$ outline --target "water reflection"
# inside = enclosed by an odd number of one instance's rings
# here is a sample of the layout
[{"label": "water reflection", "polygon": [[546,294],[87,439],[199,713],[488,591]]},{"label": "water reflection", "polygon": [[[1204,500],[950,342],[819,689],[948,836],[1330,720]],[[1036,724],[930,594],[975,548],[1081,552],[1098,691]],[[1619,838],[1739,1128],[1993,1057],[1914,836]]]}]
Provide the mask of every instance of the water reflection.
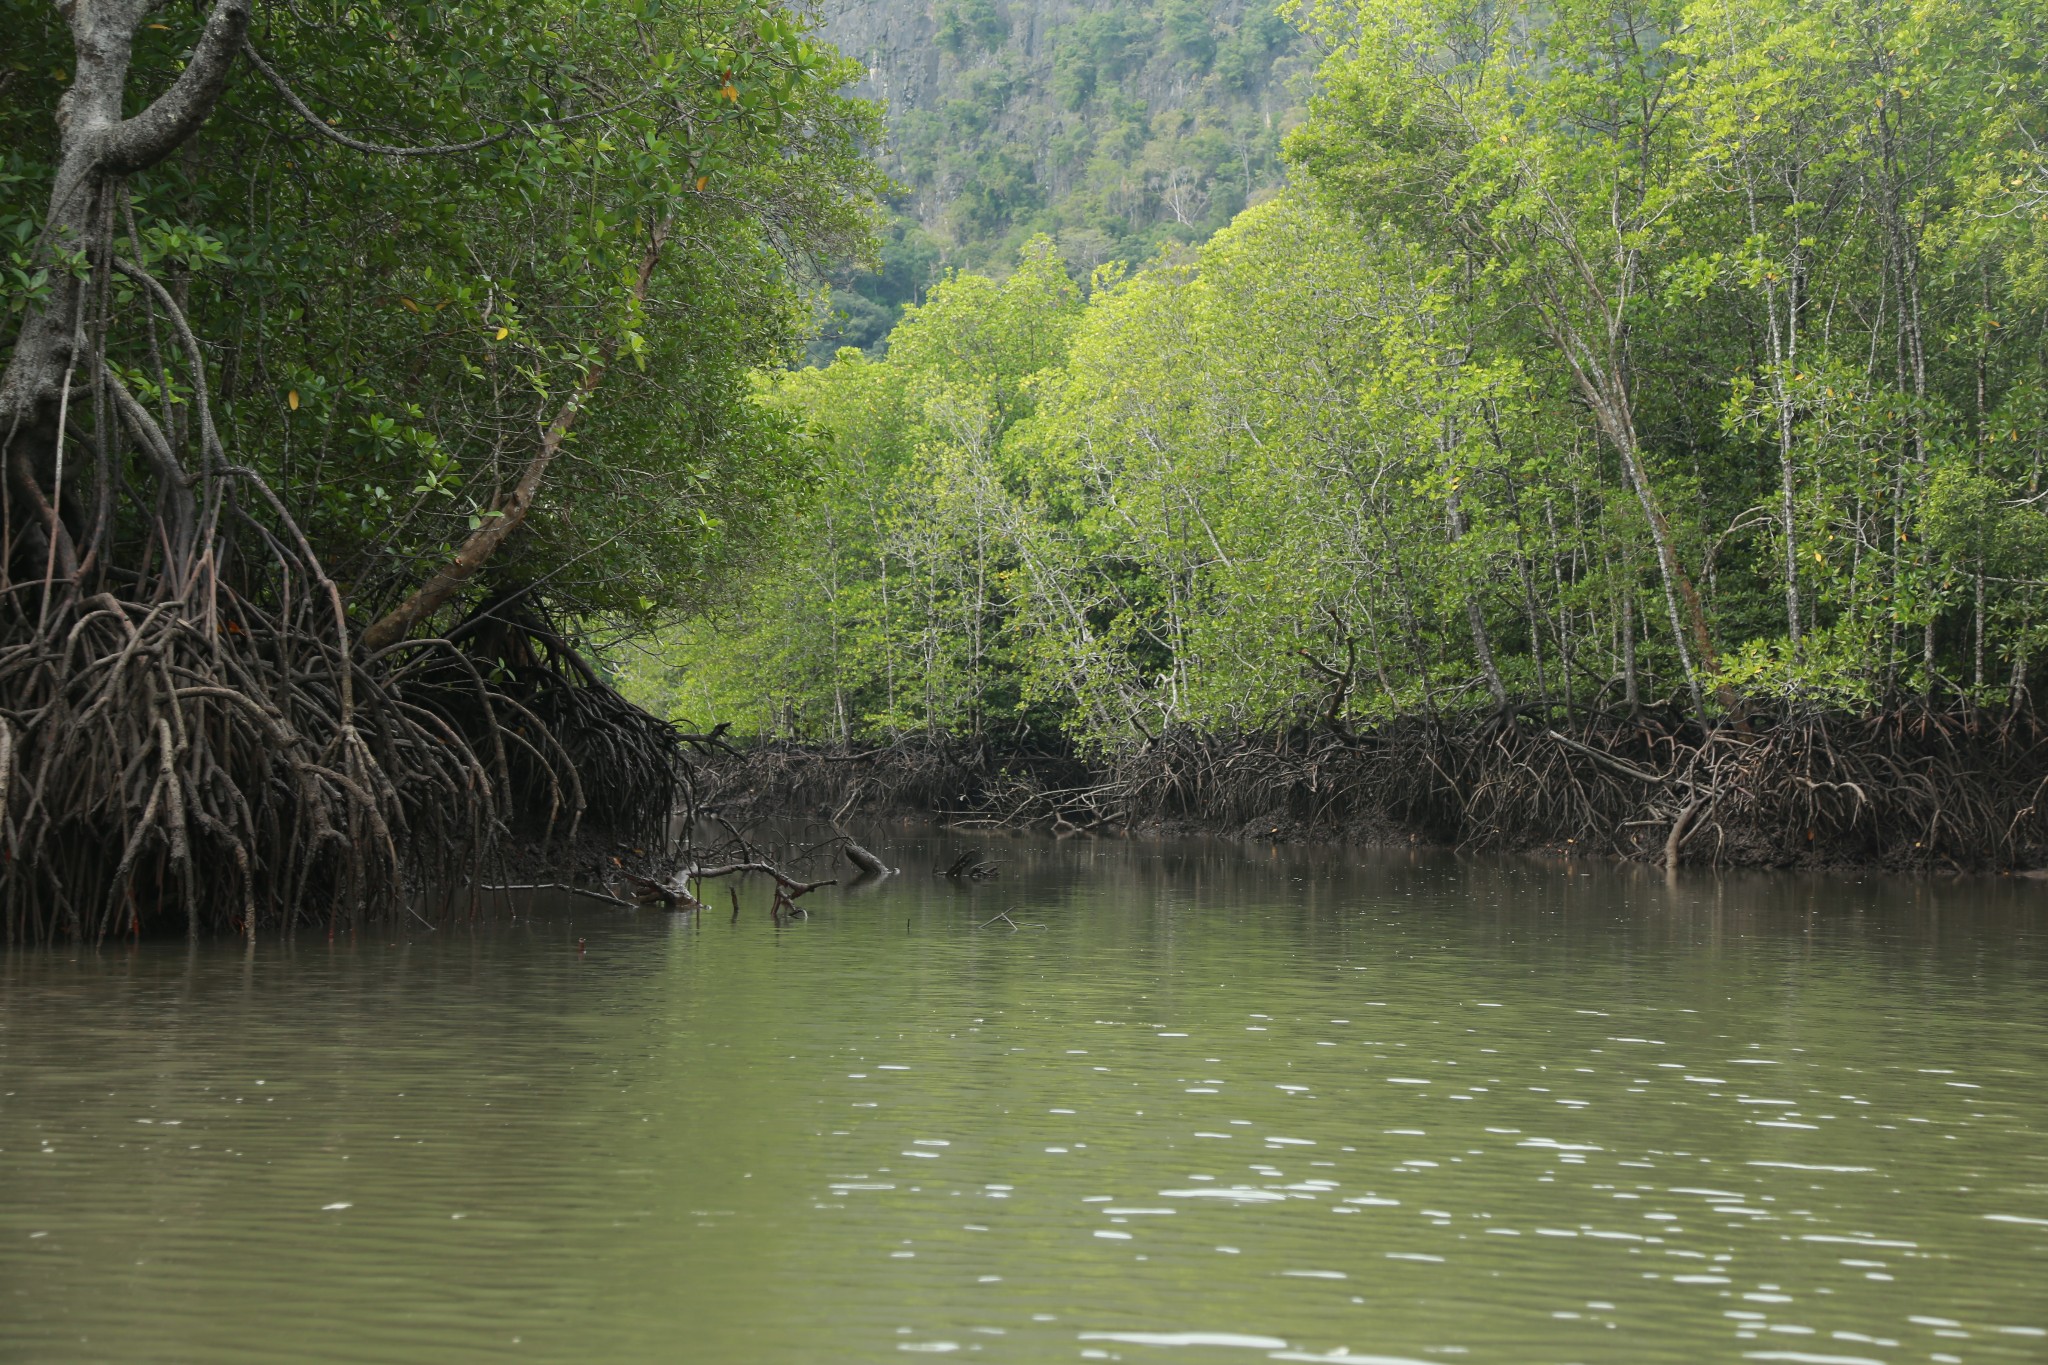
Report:
[{"label": "water reflection", "polygon": [[348,940],[13,957],[0,974],[0,1358],[155,1358],[877,1360],[930,1352],[1015,1360],[2039,1360],[2048,1355],[2048,1176],[2042,888],[2013,883],[1685,877],[1558,865],[1185,844],[984,842],[1002,875],[962,887],[933,874],[966,846],[889,829],[864,840],[907,872],[855,897],[816,893],[809,922],[771,929],[763,902],[707,923],[565,903],[517,920]]}]

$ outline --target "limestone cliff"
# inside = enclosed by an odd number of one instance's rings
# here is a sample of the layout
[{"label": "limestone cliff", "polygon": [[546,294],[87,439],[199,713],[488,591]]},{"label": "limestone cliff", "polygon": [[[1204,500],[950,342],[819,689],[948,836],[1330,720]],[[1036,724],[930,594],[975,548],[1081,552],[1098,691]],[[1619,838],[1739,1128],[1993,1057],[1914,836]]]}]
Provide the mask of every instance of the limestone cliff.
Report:
[{"label": "limestone cliff", "polygon": [[1174,243],[1200,240],[1282,179],[1278,139],[1299,113],[1301,75],[1314,64],[1308,41],[1274,13],[1271,0],[823,0],[818,13],[824,35],[869,70],[858,93],[887,102],[891,135],[884,162],[907,190],[899,208],[934,238],[948,263],[1001,266],[1027,235],[1048,231],[1080,265],[1111,257],[1145,258]]}]

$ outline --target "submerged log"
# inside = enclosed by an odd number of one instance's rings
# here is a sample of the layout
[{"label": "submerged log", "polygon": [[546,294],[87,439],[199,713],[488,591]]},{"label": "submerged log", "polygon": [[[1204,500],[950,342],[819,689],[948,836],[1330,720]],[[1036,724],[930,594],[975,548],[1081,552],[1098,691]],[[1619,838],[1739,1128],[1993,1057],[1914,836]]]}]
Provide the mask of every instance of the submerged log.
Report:
[{"label": "submerged log", "polygon": [[848,840],[844,847],[847,858],[865,877],[885,877],[894,874],[897,870],[886,865],[881,858],[856,842]]}]

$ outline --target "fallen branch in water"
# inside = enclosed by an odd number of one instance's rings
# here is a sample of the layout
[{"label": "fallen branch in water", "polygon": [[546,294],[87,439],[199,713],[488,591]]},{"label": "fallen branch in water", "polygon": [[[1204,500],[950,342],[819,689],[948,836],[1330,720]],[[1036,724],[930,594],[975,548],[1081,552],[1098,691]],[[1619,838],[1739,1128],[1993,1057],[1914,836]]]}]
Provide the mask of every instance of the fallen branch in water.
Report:
[{"label": "fallen branch in water", "polygon": [[844,846],[844,851],[848,859],[865,876],[892,876],[896,870],[887,866],[879,857],[859,844],[849,839]]},{"label": "fallen branch in water", "polygon": [[823,887],[837,884],[837,879],[826,879],[809,882],[801,882],[768,862],[756,860],[705,867],[692,865],[683,875],[681,881],[709,879],[733,875],[760,874],[772,878],[784,894],[792,899]]},{"label": "fallen branch in water", "polygon": [[976,851],[968,851],[961,854],[942,874],[949,879],[985,880],[997,875],[997,864],[982,860]]}]

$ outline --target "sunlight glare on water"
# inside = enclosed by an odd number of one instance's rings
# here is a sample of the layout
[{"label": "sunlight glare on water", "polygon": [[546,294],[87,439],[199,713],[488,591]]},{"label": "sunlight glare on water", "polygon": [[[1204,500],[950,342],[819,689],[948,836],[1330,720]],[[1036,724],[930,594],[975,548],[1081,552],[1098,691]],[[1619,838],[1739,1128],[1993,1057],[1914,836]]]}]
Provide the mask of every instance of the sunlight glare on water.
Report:
[{"label": "sunlight glare on water", "polygon": [[999,877],[965,887],[933,874],[966,845],[903,828],[873,838],[907,873],[876,888],[817,892],[810,920],[777,930],[756,898],[732,924],[558,903],[508,922],[277,942],[22,953],[0,960],[0,1359],[880,1361],[931,1353],[1010,1361],[2040,1361],[2048,1358],[2048,889],[2006,882],[1727,877],[1339,850],[1272,852],[1219,843],[987,841]]}]

